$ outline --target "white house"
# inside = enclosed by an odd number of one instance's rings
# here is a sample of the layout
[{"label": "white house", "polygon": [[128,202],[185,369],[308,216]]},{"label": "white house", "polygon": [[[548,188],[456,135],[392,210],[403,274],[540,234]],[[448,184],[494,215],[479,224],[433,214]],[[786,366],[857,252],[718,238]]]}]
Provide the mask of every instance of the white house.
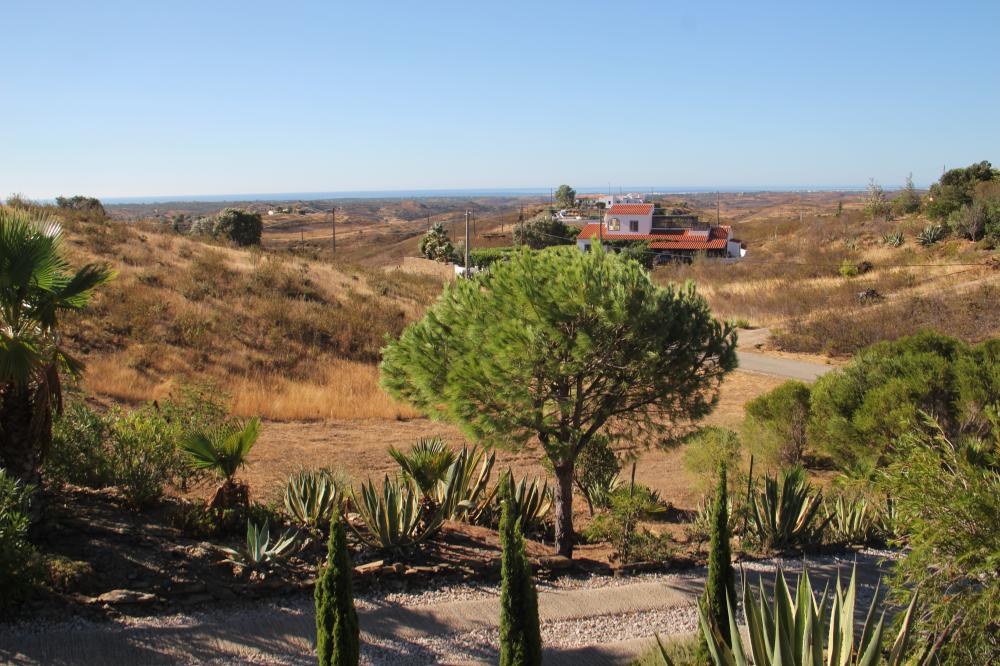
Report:
[{"label": "white house", "polygon": [[[734,237],[732,227],[725,225],[714,226],[697,224],[695,216],[654,216],[654,206],[650,204],[618,204],[612,205],[606,212],[602,221],[587,224],[577,237],[578,248],[584,252],[589,251],[592,243],[602,241],[647,241],[649,250],[659,255],[660,260],[689,260],[699,252],[711,257],[729,259],[741,259],[747,252],[742,242]],[[677,226],[679,220],[690,223],[686,226]]]}]

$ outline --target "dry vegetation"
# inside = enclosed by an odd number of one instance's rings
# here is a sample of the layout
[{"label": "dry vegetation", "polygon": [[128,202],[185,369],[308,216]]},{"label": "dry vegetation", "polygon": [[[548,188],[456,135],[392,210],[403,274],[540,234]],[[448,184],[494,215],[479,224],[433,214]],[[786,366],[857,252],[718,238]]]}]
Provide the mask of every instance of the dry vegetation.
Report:
[{"label": "dry vegetation", "polygon": [[226,248],[121,222],[71,221],[66,226],[72,261],[107,261],[119,271],[118,279],[98,294],[90,311],[67,322],[66,335],[89,366],[84,388],[95,395],[131,402],[163,397],[177,381],[211,383],[228,396],[234,413],[279,418],[400,418],[414,415],[404,407],[392,403],[377,387],[375,363],[385,335],[397,335],[441,290],[440,278],[298,258],[286,253]]},{"label": "dry vegetation", "polygon": [[[746,260],[732,264],[704,261],[658,268],[654,277],[663,282],[693,279],[719,316],[745,320],[756,326],[770,327],[775,334],[771,342],[779,350],[844,356],[878,340],[897,338],[928,327],[975,343],[1000,332],[1000,311],[989,306],[1000,279],[993,253],[988,246],[953,238],[927,248],[918,245],[914,237],[927,221],[917,217],[893,221],[866,221],[854,203],[840,215],[816,210],[802,217],[777,207],[775,217],[759,212],[735,222],[736,233],[750,248]],[[882,235],[900,230],[906,239],[904,245],[895,249],[882,244]],[[846,277],[839,272],[844,261],[857,266],[867,262],[871,266],[854,277]],[[862,301],[858,295],[872,288],[881,297]]]}]

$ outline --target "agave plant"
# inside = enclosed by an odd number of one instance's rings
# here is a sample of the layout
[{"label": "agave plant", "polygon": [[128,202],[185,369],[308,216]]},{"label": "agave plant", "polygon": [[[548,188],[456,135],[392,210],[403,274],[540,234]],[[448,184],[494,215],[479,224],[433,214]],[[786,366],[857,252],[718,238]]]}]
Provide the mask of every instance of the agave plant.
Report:
[{"label": "agave plant", "polygon": [[873,514],[869,509],[869,502],[862,497],[849,500],[840,495],[832,505],[826,508],[828,528],[833,538],[839,541],[852,544],[865,544],[872,540],[877,532]]},{"label": "agave plant", "polygon": [[887,233],[882,236],[882,240],[883,244],[894,248],[902,246],[904,242],[904,237],[902,232],[896,231],[895,232]]},{"label": "agave plant", "polygon": [[463,447],[448,470],[445,476],[436,486],[434,498],[441,511],[444,518],[454,520],[471,519],[480,512],[489,503],[495,490],[487,491],[489,480],[496,458],[495,452],[486,453],[484,449]]},{"label": "agave plant", "polygon": [[380,491],[371,480],[360,485],[360,499],[354,494],[353,501],[366,530],[359,530],[349,523],[351,528],[364,543],[383,551],[401,553],[420,543],[437,529],[441,522],[441,511],[437,512],[431,519],[430,523],[423,523],[421,519],[421,502],[412,486],[407,482],[389,478],[386,474]]},{"label": "agave plant", "polygon": [[599,478],[584,488],[585,497],[589,506],[599,508],[609,508],[614,493],[621,489],[623,485],[618,474],[614,474]]},{"label": "agave plant", "polygon": [[[728,604],[728,619],[732,644],[727,643],[718,628],[699,605],[700,625],[714,666],[775,666],[779,665],[812,666],[903,666],[918,598],[914,593],[886,660],[882,656],[885,627],[885,611],[878,612],[880,601],[877,588],[860,634],[855,633],[855,610],[857,594],[856,567],[845,590],[839,576],[833,595],[829,598],[826,592],[817,600],[807,571],[798,578],[795,599],[781,571],[775,578],[773,606],[768,603],[762,581],[757,595],[753,594],[744,575],[742,595],[749,646],[745,645],[738,627],[732,601]],[[666,663],[671,663],[662,647],[661,653]],[[824,632],[828,636],[824,646]],[[824,622],[829,607],[828,620]],[[934,655],[924,655],[926,660]]]},{"label": "agave plant", "polygon": [[235,474],[246,462],[248,454],[255,444],[260,432],[260,420],[255,417],[244,423],[227,423],[212,429],[194,433],[180,443],[181,449],[187,454],[189,464],[193,469],[213,471],[224,480],[209,502],[209,509],[245,506],[248,502],[248,489],[246,485],[235,480]]},{"label": "agave plant", "polygon": [[918,242],[923,246],[929,246],[934,244],[943,239],[945,235],[945,231],[943,225],[933,224],[928,224],[917,236]]},{"label": "agave plant", "polygon": [[240,566],[252,571],[260,571],[267,568],[276,560],[285,557],[297,541],[297,535],[287,531],[280,539],[272,543],[268,523],[258,526],[248,520],[248,526],[245,545],[238,549],[224,547],[220,549],[228,555],[226,561]]},{"label": "agave plant", "polygon": [[[552,492],[548,486],[547,481],[540,484],[537,479],[528,480],[525,475],[519,482],[515,482],[512,471],[508,468],[504,474],[510,485],[511,495],[511,505],[521,522],[522,528],[525,532],[537,530],[544,522],[553,504]],[[501,506],[500,498],[495,486],[489,507],[480,514],[478,522],[482,524],[494,525],[498,524]],[[496,487],[503,485],[504,479],[500,478]]]},{"label": "agave plant", "polygon": [[289,476],[286,482],[284,497],[284,504],[287,512],[296,522],[312,529],[317,529],[328,524],[336,508],[339,492],[337,485],[330,471],[326,469],[302,470]]},{"label": "agave plant", "polygon": [[764,489],[753,494],[751,506],[750,534],[764,549],[780,549],[792,546],[810,545],[819,541],[827,520],[817,521],[822,502],[822,492],[813,493],[802,468],[797,466],[783,473],[780,480],[767,474],[764,478]]},{"label": "agave plant", "polygon": [[[714,497],[708,494],[696,504],[694,518],[686,531],[688,538],[694,541],[701,542],[707,541],[710,537],[713,515]],[[743,516],[743,507],[734,503],[734,494],[728,494],[727,501],[728,529],[730,534],[738,534],[740,530]]]}]

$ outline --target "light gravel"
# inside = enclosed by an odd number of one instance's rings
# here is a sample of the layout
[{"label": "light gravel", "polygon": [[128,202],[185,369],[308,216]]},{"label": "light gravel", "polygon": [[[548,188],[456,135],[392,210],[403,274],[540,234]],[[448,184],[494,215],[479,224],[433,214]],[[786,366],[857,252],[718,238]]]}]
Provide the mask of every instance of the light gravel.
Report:
[{"label": "light gravel", "polygon": [[[125,617],[105,622],[74,618],[57,622],[36,622],[0,625],[0,660],[23,639],[41,634],[57,635],[72,643],[72,635],[102,635],[102,640],[122,642],[155,636],[158,629],[195,630],[213,627],[267,626],[270,621],[295,621],[308,628],[312,621],[312,595],[307,593],[281,600],[249,602],[220,609],[136,618]],[[583,618],[542,622],[543,644],[550,650],[609,644],[646,637],[685,634],[697,631],[697,610],[693,602],[638,612],[593,615]],[[469,631],[442,631],[432,636],[363,635],[362,663],[373,665],[495,662],[498,648],[498,630],[494,627]],[[482,600],[499,596],[497,584],[437,584],[414,591],[362,593],[355,601],[363,622],[365,613],[396,608],[416,609],[452,602]],[[846,580],[854,563],[870,573],[899,556],[891,551],[864,550],[857,554],[750,561],[737,564],[756,584],[757,574],[769,575],[780,567],[790,579],[805,566],[838,569]],[[647,573],[624,577],[598,576],[565,576],[554,581],[538,581],[538,593],[607,588],[610,596],[614,588],[659,581],[686,589],[699,586],[705,571],[697,569],[679,573]],[[296,642],[272,642],[267,650],[248,650],[236,659],[232,656],[186,661],[184,655],[176,655],[179,663],[253,663],[314,664],[314,657],[306,647],[311,640],[311,634]],[[866,605],[874,591],[873,577],[859,587],[860,602]]]}]

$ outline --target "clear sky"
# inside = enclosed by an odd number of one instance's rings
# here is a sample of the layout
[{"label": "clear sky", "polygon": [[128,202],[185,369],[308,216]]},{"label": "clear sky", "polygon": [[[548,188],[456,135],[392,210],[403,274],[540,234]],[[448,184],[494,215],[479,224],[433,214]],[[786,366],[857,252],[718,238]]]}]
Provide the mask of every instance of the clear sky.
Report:
[{"label": "clear sky", "polygon": [[1000,5],[996,0],[788,2],[637,2],[391,2],[207,0],[54,2],[42,0],[1,1],[0,196],[15,192],[39,198],[63,194],[118,196],[439,188],[549,187],[566,181],[579,187],[605,185],[718,187],[865,184],[869,177],[898,185],[911,170],[919,186],[937,178],[943,165],[958,166],[985,159],[1000,163],[1000,61],[997,57]]}]

